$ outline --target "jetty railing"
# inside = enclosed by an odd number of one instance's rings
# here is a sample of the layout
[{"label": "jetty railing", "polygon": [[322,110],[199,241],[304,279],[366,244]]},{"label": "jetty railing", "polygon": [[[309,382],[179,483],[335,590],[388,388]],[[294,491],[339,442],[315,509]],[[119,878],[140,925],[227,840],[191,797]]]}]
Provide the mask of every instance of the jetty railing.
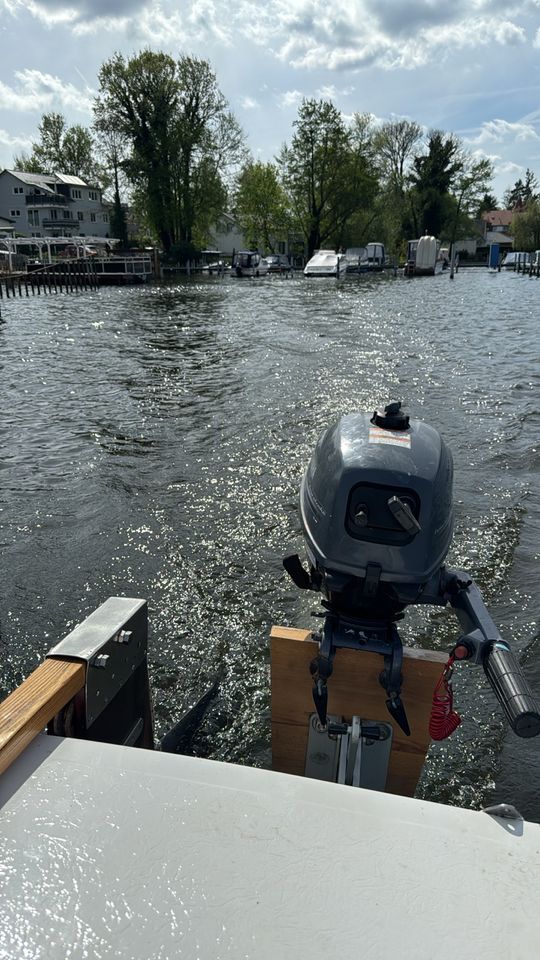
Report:
[{"label": "jetty railing", "polygon": [[91,289],[99,289],[99,281],[91,261],[86,259],[74,259],[45,265],[19,273],[5,274],[0,274],[0,300],[35,295],[58,293],[69,293]]}]

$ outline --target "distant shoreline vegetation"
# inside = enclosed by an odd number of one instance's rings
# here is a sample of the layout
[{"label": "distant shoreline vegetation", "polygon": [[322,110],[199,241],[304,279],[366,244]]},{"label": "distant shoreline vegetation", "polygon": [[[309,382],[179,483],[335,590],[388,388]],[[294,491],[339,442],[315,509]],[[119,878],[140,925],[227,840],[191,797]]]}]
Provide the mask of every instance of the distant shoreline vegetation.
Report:
[{"label": "distant shoreline vegetation", "polygon": [[[228,105],[208,60],[185,56],[175,60],[164,53],[146,50],[129,58],[116,54],[101,66],[92,127],[68,126],[61,113],[43,114],[31,152],[14,157],[13,169],[36,173],[61,171],[98,185],[111,196],[111,235],[127,242],[126,208],[140,227],[141,241],[159,244],[165,259],[185,263],[211,242],[213,228],[225,211],[230,212],[252,248],[268,252],[300,250],[308,256],[321,247],[345,248],[379,240],[394,257],[403,256],[407,239],[429,233],[447,244],[475,235],[474,219],[500,205],[491,192],[493,171],[492,161],[469,152],[457,136],[437,129],[425,133],[418,122],[403,119],[377,124],[371,114],[355,112],[347,121],[330,100],[303,99],[293,124],[290,142],[284,144],[273,162],[259,162],[249,155],[243,130]],[[524,181],[518,179],[502,198],[507,208],[521,212],[512,229],[520,249],[540,249],[540,213],[538,183],[529,169]]]}]

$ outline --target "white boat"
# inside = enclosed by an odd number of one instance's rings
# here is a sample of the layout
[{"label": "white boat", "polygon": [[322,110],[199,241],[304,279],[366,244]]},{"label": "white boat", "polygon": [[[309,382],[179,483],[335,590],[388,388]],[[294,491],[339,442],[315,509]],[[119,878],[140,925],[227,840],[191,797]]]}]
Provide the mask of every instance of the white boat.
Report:
[{"label": "white boat", "polygon": [[360,259],[359,270],[361,273],[370,272],[380,272],[386,267],[386,254],[384,244],[377,242],[371,242],[367,244],[365,256]]},{"label": "white boat", "polygon": [[330,249],[320,249],[314,253],[313,257],[309,260],[304,269],[304,275],[307,277],[338,277],[345,274],[347,270],[347,259],[345,254],[336,252]]},{"label": "white boat", "polygon": [[405,276],[420,276],[437,275],[443,271],[445,262],[440,247],[440,241],[432,236],[426,235],[417,240],[412,240],[408,241],[407,257],[404,272]]},{"label": "white boat", "polygon": [[[0,955],[11,960],[76,957],[159,958],[249,958],[253,960],[356,960],[360,955],[375,960],[486,960],[535,957],[540,936],[538,851],[540,828],[502,805],[490,814],[315,779],[144,749],[145,706],[117,692],[122,682],[128,687],[146,665],[144,601],[112,598],[50,653],[49,658],[0,707]],[[102,733],[72,734],[81,718],[100,723]],[[36,734],[49,721],[54,735]],[[65,703],[79,704],[71,714]]]},{"label": "white boat", "polygon": [[501,269],[508,270],[521,270],[528,269],[531,264],[531,255],[529,252],[517,251],[508,251],[505,256],[501,264]]},{"label": "white boat", "polygon": [[367,250],[366,246],[361,246],[357,247],[350,247],[345,250],[345,255],[347,262],[347,273],[351,273],[355,274],[358,273],[361,261],[365,260],[367,256]]},{"label": "white boat", "polygon": [[225,264],[223,256],[220,250],[206,249],[201,252],[201,269],[202,273],[210,275],[222,275],[228,267]]},{"label": "white boat", "polygon": [[261,277],[267,274],[269,269],[267,261],[256,251],[238,251],[233,255],[231,267],[231,275],[238,277]]},{"label": "white boat", "polygon": [[[179,755],[185,718],[154,748],[147,656],[148,611],[145,599],[112,596],[50,651],[45,660],[0,706],[0,958],[7,960],[63,960],[82,957],[127,960],[241,960],[359,960],[535,960],[540,939],[538,858],[540,825],[526,822],[511,804],[500,803],[484,811],[463,810],[412,797],[431,737],[440,740],[456,729],[450,685],[454,659],[480,662],[514,731],[524,738],[540,734],[540,712],[517,663],[484,606],[479,589],[464,571],[450,571],[444,564],[453,528],[451,456],[437,430],[404,414],[398,401],[378,411],[345,415],[320,437],[301,486],[301,517],[312,565],[309,574],[296,556],[284,564],[298,587],[339,596],[318,637],[289,627],[271,630],[272,771]],[[451,604],[461,626],[453,653],[403,648],[394,624],[371,619],[369,603],[380,596],[393,623],[410,603]]]}]

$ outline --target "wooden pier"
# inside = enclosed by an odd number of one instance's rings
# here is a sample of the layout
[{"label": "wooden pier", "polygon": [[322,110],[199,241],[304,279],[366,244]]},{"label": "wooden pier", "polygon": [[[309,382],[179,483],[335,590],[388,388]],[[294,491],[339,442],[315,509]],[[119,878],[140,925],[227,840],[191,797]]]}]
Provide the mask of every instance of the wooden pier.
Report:
[{"label": "wooden pier", "polygon": [[74,293],[84,290],[95,290],[104,285],[121,285],[146,282],[155,278],[155,271],[150,257],[143,255],[129,257],[77,258],[36,266],[28,266],[26,272],[0,273],[0,300],[35,295],[59,293]]},{"label": "wooden pier", "polygon": [[69,293],[98,288],[99,282],[91,261],[79,259],[46,265],[23,273],[0,274],[0,300],[35,295],[58,293]]}]

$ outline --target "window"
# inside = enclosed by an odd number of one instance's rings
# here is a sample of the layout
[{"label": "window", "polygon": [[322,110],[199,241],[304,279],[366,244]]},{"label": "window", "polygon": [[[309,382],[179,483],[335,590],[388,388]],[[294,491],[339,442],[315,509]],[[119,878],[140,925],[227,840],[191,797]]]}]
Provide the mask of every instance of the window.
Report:
[{"label": "window", "polygon": [[83,221],[84,219],[84,212],[82,211],[78,211],[77,214],[78,221]]},{"label": "window", "polygon": [[30,226],[39,226],[39,215],[38,211],[34,211],[28,210],[28,221]]},{"label": "window", "polygon": [[96,214],[91,212],[90,217],[91,222],[96,222]]},{"label": "window", "polygon": [[63,212],[63,218],[66,219],[71,219],[71,211],[65,210]]},{"label": "window", "polygon": [[24,188],[21,186],[16,186],[13,188],[13,192],[15,195],[24,193]]},{"label": "window", "polygon": [[55,209],[51,209],[49,212],[49,219],[53,220],[57,220],[58,218],[58,211]]},{"label": "window", "polygon": [[109,218],[107,213],[103,214],[103,221],[104,223],[108,223],[109,222]]},{"label": "window", "polygon": [[21,214],[19,209],[11,209],[10,212],[10,216],[13,217],[20,217]]},{"label": "window", "polygon": [[71,194],[73,199],[81,199],[82,195],[80,189],[72,189]]},{"label": "window", "polygon": [[98,198],[97,192],[92,190],[90,191],[89,192],[89,199],[92,200],[96,201]]}]

